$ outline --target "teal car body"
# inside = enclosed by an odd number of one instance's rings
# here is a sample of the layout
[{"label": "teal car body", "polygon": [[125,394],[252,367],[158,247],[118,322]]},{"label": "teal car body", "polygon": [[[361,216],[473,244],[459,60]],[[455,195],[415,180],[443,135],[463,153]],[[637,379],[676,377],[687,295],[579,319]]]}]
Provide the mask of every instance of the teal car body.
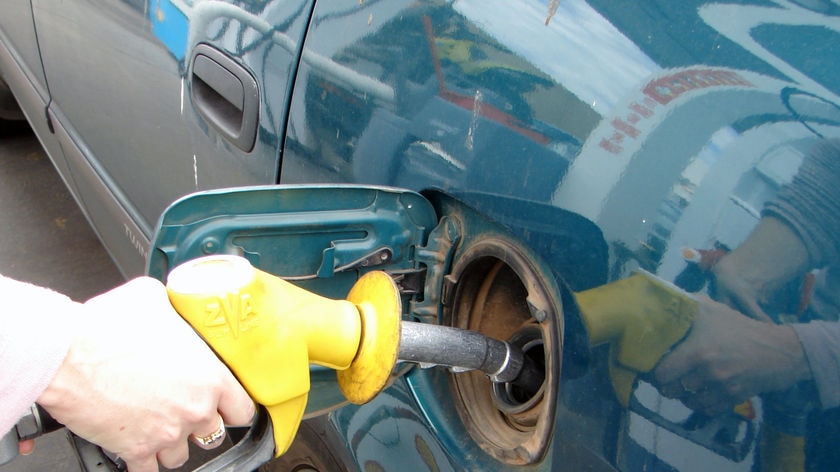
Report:
[{"label": "teal car body", "polygon": [[[522,343],[542,364],[547,379],[537,396],[517,397],[478,375],[405,367],[389,389],[365,406],[337,405],[314,393],[297,445],[270,470],[511,470],[772,470],[757,453],[767,418],[756,398],[753,414],[697,419],[691,411],[641,378],[629,407],[617,402],[608,372],[609,350],[590,347],[571,294],[626,277],[640,268],[695,292],[709,292],[712,277],[685,254],[684,248],[729,250],[741,244],[759,222],[763,206],[793,179],[811,147],[840,136],[840,4],[831,0],[658,1],[622,2],[601,0],[445,1],[206,0],[6,0],[0,20],[0,74],[67,185],[121,271],[128,277],[149,271],[162,279],[174,263],[211,252],[244,253],[256,265],[330,296],[340,296],[364,270],[383,269],[405,279],[406,316],[426,322],[452,324]],[[378,223],[381,213],[404,211],[395,202],[377,210],[374,194],[406,191],[434,220],[397,227]],[[835,470],[840,457],[816,454],[840,439],[829,409],[824,433],[807,432],[809,470]],[[229,218],[214,226],[167,209],[177,200]],[[288,201],[308,225],[286,231],[271,209],[273,202]],[[353,211],[363,215],[335,226],[330,214]],[[296,189],[307,198],[286,198],[283,189]]]}]

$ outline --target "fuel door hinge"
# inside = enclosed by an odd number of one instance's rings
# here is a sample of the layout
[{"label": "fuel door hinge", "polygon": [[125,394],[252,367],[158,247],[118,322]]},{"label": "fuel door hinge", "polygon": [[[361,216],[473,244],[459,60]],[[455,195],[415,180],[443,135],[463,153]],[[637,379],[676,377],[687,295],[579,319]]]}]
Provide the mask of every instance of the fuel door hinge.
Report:
[{"label": "fuel door hinge", "polygon": [[421,267],[414,269],[391,271],[387,271],[388,275],[394,280],[401,294],[411,297],[422,297],[424,293],[424,289],[427,271],[426,267]]},{"label": "fuel door hinge", "polygon": [[450,272],[455,251],[461,239],[462,232],[461,223],[457,218],[450,216],[443,216],[436,227],[431,231],[426,246],[417,247],[414,259],[419,272],[416,276],[423,275],[422,292],[416,294],[409,306],[409,312],[419,321],[439,324],[441,308],[444,301],[446,275]]}]

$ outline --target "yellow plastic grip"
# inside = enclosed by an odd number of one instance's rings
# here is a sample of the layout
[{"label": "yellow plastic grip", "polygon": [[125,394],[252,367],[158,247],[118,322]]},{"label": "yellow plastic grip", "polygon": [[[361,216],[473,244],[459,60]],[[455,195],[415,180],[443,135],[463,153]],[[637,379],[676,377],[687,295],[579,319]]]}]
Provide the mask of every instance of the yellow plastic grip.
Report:
[{"label": "yellow plastic grip", "polygon": [[189,322],[230,368],[254,400],[267,408],[272,421],[277,457],[285,452],[293,440],[305,409],[309,390],[309,364],[313,363],[340,370],[347,369],[356,356],[362,333],[362,321],[358,310],[351,302],[324,298],[255,268],[246,259],[235,256],[219,255],[196,259],[180,265],[169,274],[167,285],[170,301],[178,313]]},{"label": "yellow plastic grip", "polygon": [[610,342],[610,376],[617,396],[622,405],[627,406],[637,374],[651,371],[663,356],[685,337],[693,322],[697,311],[697,302],[687,293],[647,272],[640,271],[627,278],[575,294],[575,298],[588,332],[592,346]]},{"label": "yellow plastic grip", "polygon": [[230,368],[254,400],[266,408],[272,420],[277,457],[287,451],[296,434],[306,406],[310,385],[309,364],[317,364],[337,370],[339,387],[350,402],[361,404],[371,400],[386,386],[397,357],[400,336],[401,304],[398,288],[390,276],[382,272],[370,272],[361,277],[351,289],[347,300],[334,300],[322,297],[255,268],[244,258],[227,255],[215,255],[189,261],[175,268],[168,276],[167,287],[171,304],[197,331]]}]

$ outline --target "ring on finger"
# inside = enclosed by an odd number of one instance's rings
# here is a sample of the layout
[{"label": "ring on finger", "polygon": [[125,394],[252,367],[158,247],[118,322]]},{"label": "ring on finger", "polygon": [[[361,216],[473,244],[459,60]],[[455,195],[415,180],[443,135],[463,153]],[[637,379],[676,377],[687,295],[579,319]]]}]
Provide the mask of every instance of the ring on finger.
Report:
[{"label": "ring on finger", "polygon": [[194,443],[199,447],[206,450],[209,450],[219,446],[226,436],[226,430],[223,419],[219,416],[219,426],[217,430],[210,434],[205,436],[198,436],[194,434],[191,437]]}]

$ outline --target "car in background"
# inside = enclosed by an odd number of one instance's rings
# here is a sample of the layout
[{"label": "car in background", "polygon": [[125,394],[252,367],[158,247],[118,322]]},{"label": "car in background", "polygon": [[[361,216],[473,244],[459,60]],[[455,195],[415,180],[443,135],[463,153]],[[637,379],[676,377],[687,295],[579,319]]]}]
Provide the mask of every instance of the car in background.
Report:
[{"label": "car in background", "polygon": [[[772,402],[756,397],[748,410],[707,418],[664,396],[641,375],[627,401],[616,398],[609,347],[590,347],[573,294],[624,278],[641,269],[693,292],[711,293],[715,278],[702,255],[729,251],[743,243],[760,220],[763,206],[792,181],[813,145],[840,136],[840,4],[832,0],[707,0],[624,2],[585,0],[326,1],[322,0],[88,0],[82,1],[6,0],[0,20],[0,80],[7,85],[60,174],[119,268],[127,277],[150,272],[163,278],[174,262],[203,254],[231,252],[247,256],[255,265],[325,294],[339,296],[367,269],[384,269],[401,281],[407,318],[468,328],[520,345],[544,372],[539,392],[520,392],[478,374],[405,367],[385,392],[366,405],[326,405],[313,399],[293,450],[265,467],[271,470],[706,470],[731,471],[772,470],[777,464],[759,454]],[[230,216],[215,228],[161,218],[173,202],[198,192],[207,212]],[[276,211],[308,222],[289,231],[271,220],[272,202],[294,201]],[[796,434],[814,451],[838,440],[837,431],[818,437],[807,427]],[[391,226],[379,222],[409,209],[423,215]],[[837,468],[836,458],[812,459],[808,467]],[[321,188],[283,201],[283,189],[311,189]],[[191,227],[174,237],[160,227]],[[793,393],[797,406],[811,394]],[[820,277],[817,266],[802,277]],[[380,193],[396,197],[372,203]]]}]

